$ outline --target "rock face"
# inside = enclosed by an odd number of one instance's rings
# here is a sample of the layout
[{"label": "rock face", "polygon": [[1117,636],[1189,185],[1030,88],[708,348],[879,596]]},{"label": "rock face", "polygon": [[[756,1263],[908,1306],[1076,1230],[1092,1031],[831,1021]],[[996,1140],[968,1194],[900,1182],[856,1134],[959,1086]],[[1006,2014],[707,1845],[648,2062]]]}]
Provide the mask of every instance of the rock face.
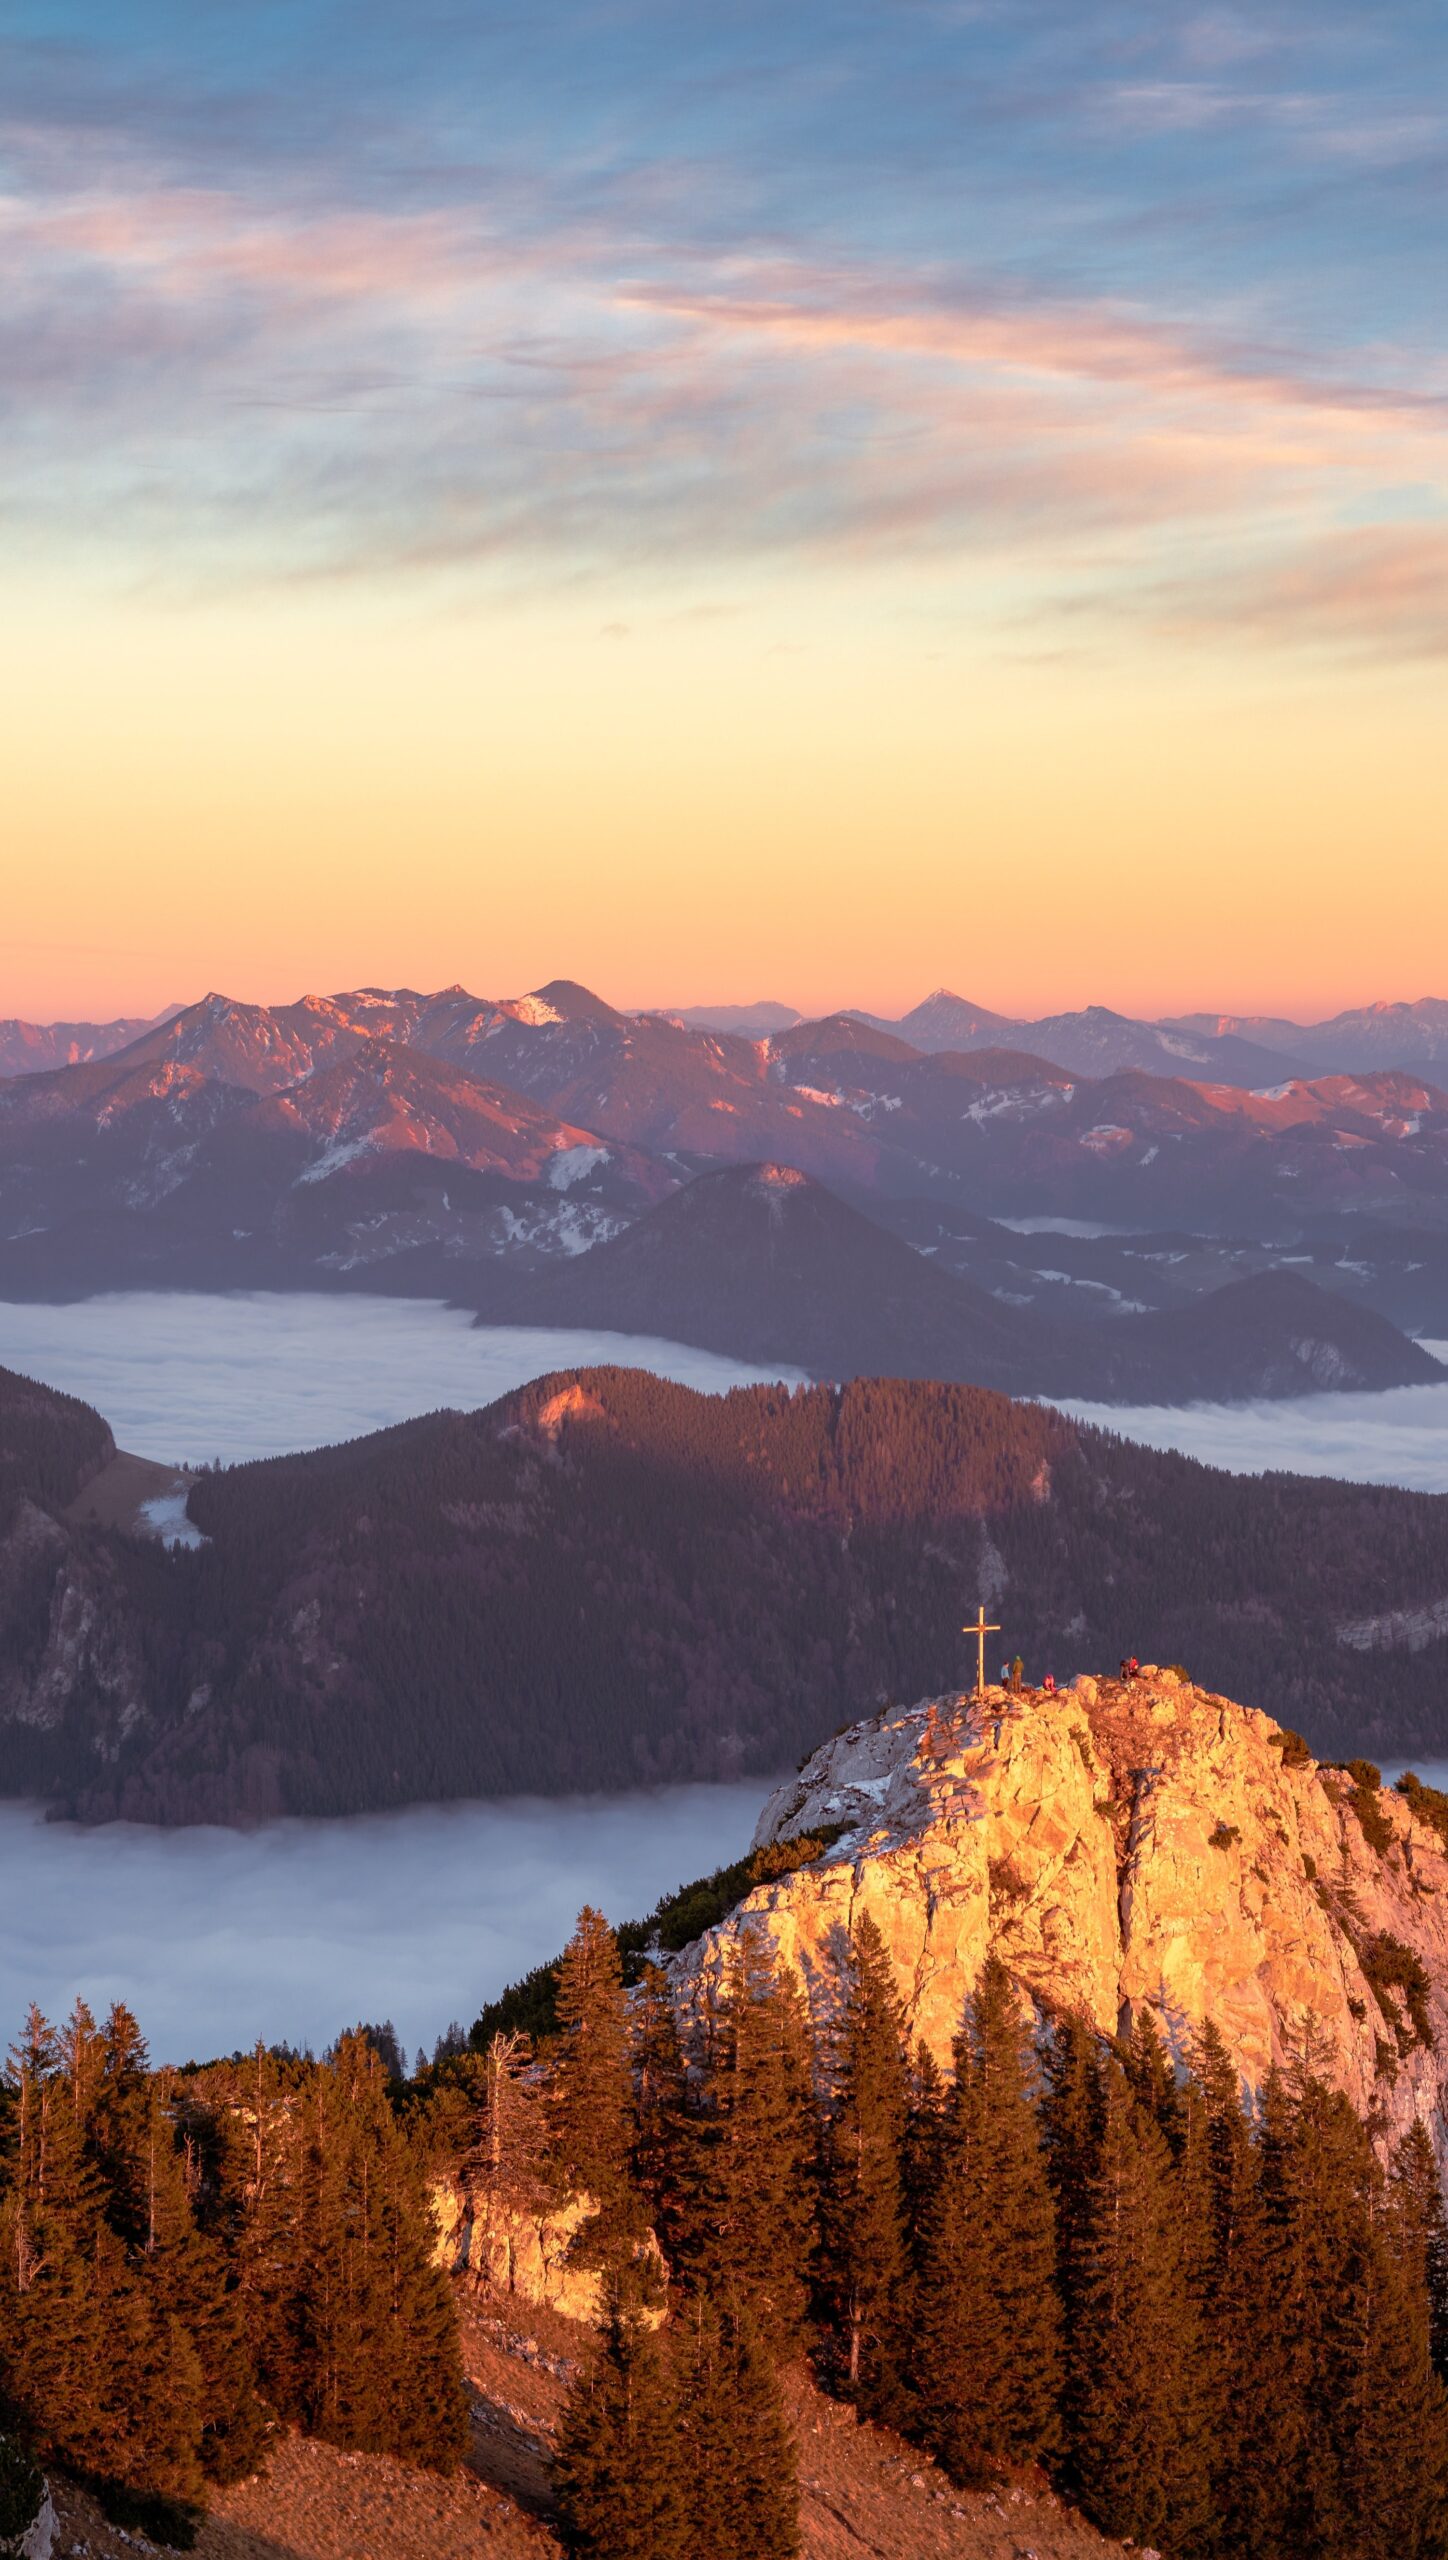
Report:
[{"label": "rock face", "polygon": [[1444,2155],[1443,2091],[1448,2041],[1448,1860],[1443,1839],[1400,1798],[1315,1762],[1266,1715],[1195,1687],[1174,1671],[1149,1668],[1130,1682],[1082,1679],[1066,1692],[947,1697],[853,1727],[822,1748],[767,1803],[755,1845],[845,1823],[847,1832],[814,1863],[755,1890],[730,1918],[675,1962],[680,2008],[696,2013],[742,1928],[766,1932],[801,1976],[817,2025],[826,2024],[839,1996],[840,1961],[853,1922],[867,1913],[881,1930],[914,2035],[945,2061],[967,1996],[992,1948],[1031,1996],[1115,2031],[1146,2009],[1179,2054],[1203,2019],[1215,2021],[1249,2090],[1303,2048],[1387,2138],[1422,2116]]},{"label": "rock face", "polygon": [[48,2484],[44,2490],[40,2508],[30,2525],[20,2537],[18,2545],[19,2560],[49,2560],[53,2549],[55,2526],[55,2515]]},{"label": "rock face", "polygon": [[[537,2205],[510,2204],[488,2193],[483,2183],[465,2179],[438,2180],[428,2192],[436,2239],[432,2262],[450,2273],[465,2275],[473,2284],[561,2314],[586,2325],[597,2325],[604,2315],[604,2286],[600,2271],[571,2254],[580,2231],[597,2209],[593,2198],[585,2193]],[[662,2279],[662,2260],[651,2234],[645,2251]]]}]

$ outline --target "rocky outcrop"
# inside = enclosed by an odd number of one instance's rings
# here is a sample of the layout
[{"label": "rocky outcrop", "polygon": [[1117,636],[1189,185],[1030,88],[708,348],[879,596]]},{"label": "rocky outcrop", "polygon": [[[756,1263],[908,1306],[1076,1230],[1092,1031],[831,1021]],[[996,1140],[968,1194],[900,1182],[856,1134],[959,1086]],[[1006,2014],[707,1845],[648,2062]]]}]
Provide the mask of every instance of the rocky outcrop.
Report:
[{"label": "rocky outcrop", "polygon": [[53,2547],[55,2528],[55,2514],[48,2485],[44,2492],[40,2509],[19,2543],[20,2560],[49,2560]]},{"label": "rocky outcrop", "polygon": [[844,1836],[811,1864],[754,1890],[732,1916],[675,1962],[676,1992],[685,2015],[697,2013],[741,1930],[764,1931],[803,1981],[817,2025],[825,2025],[839,1997],[840,1964],[853,1923],[867,1913],[881,1930],[913,2033],[945,2060],[967,1996],[993,1948],[1032,1997],[1116,2032],[1145,2009],[1180,2054],[1203,2019],[1214,2020],[1250,2090],[1273,2064],[1304,2052],[1387,2137],[1421,2115],[1444,2151],[1443,2101],[1448,2038],[1448,1855],[1441,1835],[1400,1796],[1318,1763],[1267,1715],[1196,1687],[1176,1671],[1150,1668],[1131,1681],[1080,1679],[1066,1692],[943,1698],[855,1725],[822,1748],[767,1803],[755,1845],[845,1824]]},{"label": "rocky outcrop", "polygon": [[[556,2201],[510,2202],[489,2193],[484,2183],[464,2177],[435,2181],[428,2193],[436,2236],[433,2263],[476,2284],[593,2327],[604,2316],[603,2276],[574,2249],[581,2231],[597,2210],[594,2198],[584,2193]],[[646,2251],[662,2280],[662,2262],[651,2234]]]}]

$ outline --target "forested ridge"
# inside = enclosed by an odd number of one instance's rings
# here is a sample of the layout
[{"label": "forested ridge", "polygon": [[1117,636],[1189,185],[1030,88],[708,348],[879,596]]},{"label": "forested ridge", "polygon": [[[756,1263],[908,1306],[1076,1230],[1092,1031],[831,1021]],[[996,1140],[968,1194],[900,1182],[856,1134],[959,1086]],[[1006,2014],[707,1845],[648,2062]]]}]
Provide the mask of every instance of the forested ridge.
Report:
[{"label": "forested ridge", "polygon": [[656,1964],[629,1995],[617,1934],[587,1909],[554,1972],[551,2028],[537,2040],[508,2030],[389,2078],[377,2056],[387,2033],[359,2028],[320,2063],[279,2050],[180,2071],[150,2071],[135,2022],[120,2008],[99,2029],[83,2007],[58,2031],[32,2012],[0,2094],[0,2424],[0,2486],[32,2456],[84,2478],[118,2516],[186,2547],[212,2485],[258,2469],[279,2425],[447,2470],[466,2450],[455,2294],[430,2261],[426,2184],[460,2184],[473,2219],[503,2229],[574,2207],[573,2260],[594,2273],[606,2315],[595,2340],[580,2331],[552,2464],[562,2534],[585,2560],[794,2560],[799,2551],[797,2460],[780,2381],[802,2364],[828,2392],[920,2445],[967,2490],[1042,2473],[1105,2532],[1179,2560],[1439,2560],[1448,2547],[1448,2232],[1430,2139],[1417,2122],[1385,2160],[1308,2045],[1247,2102],[1211,2027],[1174,2063],[1145,2014],[1115,2038],[1029,2003],[993,1956],[966,2003],[948,2071],[909,2045],[885,1947],[868,1919],[839,1948],[831,2028],[813,2042],[799,1980],[746,1931],[704,2007],[681,2014]]},{"label": "forested ridge", "polygon": [[1429,1626],[1365,1651],[1335,1630],[1448,1598],[1448,1500],[1290,1475],[1237,1478],[970,1387],[894,1381],[706,1396],[632,1370],[556,1374],[475,1414],[441,1413],[338,1447],[208,1474],[190,1496],[208,1545],[191,1554],[67,1522],[48,1545],[8,1549],[9,1665],[0,1714],[0,1786],[46,1795],[88,1818],[213,1819],[349,1811],[419,1800],[776,1773],[863,1712],[957,1687],[968,1669],[959,1623],[982,1591],[1033,1673],[1098,1669],[1125,1654],[1187,1662],[1201,1683],[1266,1709],[1328,1757],[1448,1750],[1442,1674],[1448,1641]]},{"label": "forested ridge", "polygon": [[12,1525],[16,1508],[22,1498],[59,1507],[68,1504],[114,1452],[110,1427],[85,1403],[8,1370],[0,1370],[0,1536]]}]

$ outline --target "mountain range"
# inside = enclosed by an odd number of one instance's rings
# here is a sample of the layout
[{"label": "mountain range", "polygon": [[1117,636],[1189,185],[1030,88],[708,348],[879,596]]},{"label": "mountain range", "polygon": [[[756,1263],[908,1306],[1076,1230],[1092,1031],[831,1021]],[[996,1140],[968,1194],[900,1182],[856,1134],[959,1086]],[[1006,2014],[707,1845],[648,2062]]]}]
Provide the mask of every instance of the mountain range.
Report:
[{"label": "mountain range", "polygon": [[[906,1018],[915,1039],[846,1013],[752,1037],[663,1014],[629,1015],[569,981],[515,999],[371,988],[269,1008],[209,995],[100,1054],[0,1080],[0,1296],[65,1296],[124,1286],[380,1288],[520,1311],[619,1296],[625,1233],[701,1174],[765,1164],[808,1175],[938,1272],[928,1277],[851,1229],[847,1258],[861,1301],[848,1331],[854,1366],[878,1371],[904,1362],[904,1345],[950,1339],[949,1375],[995,1339],[1005,1360],[967,1374],[1014,1387],[1049,1380],[1062,1392],[1125,1394],[1148,1368],[1165,1395],[1206,1393],[1189,1323],[1111,1340],[1139,1317],[1185,1315],[1212,1290],[1274,1271],[1297,1286],[1228,1300],[1208,1329],[1222,1351],[1222,1312],[1248,1326],[1235,1374],[1287,1382],[1243,1392],[1289,1392],[1335,1368],[1292,1343],[1336,1344],[1338,1383],[1406,1383],[1424,1374],[1418,1354],[1349,1325],[1344,1310],[1448,1336],[1448,1093],[1413,1071],[1283,1075],[1266,1087],[1128,1067],[1093,1075],[1000,1042],[1000,1020],[941,995]],[[638,1249],[628,1290],[648,1331],[675,1331],[653,1247]],[[779,1303],[764,1268],[745,1278],[737,1325]],[[1115,1240],[1015,1233],[1062,1222],[1122,1230]],[[872,1303],[890,1267],[914,1314]],[[768,1340],[758,1357],[793,1360],[793,1331]],[[948,1282],[976,1290],[969,1333]],[[1062,1338],[1053,1352],[1027,1317],[1048,1317]],[[1301,1294],[1320,1280],[1338,1304],[1323,1310]],[[744,1214],[744,1183],[717,1195]],[[924,1046],[949,1031],[976,1046]],[[815,1336],[843,1342],[819,1312]],[[662,1292],[648,1313],[648,1271]]]},{"label": "mountain range", "polygon": [[[1393,1069],[1448,1072],[1448,999],[1372,1003],[1308,1025],[1284,1017],[1198,1012],[1149,1022],[1097,1005],[1039,1018],[1006,1016],[940,988],[900,1017],[881,1016],[862,1008],[838,1008],[925,1051],[1003,1047],[1021,1049],[1077,1074],[1100,1075],[1131,1069],[1177,1075],[1201,1069],[1212,1082],[1254,1084],[1282,1074],[1348,1074]],[[108,1056],[186,1008],[171,1005],[154,1018],[39,1024],[15,1018],[0,1019],[0,1078]],[[758,1040],[791,1028],[809,1018],[788,1003],[774,1000],[656,1009],[688,1026]],[[376,1009],[378,1029],[389,1019],[394,1030],[455,998],[463,1011],[493,1012],[455,987],[436,997],[419,997],[406,990],[364,989],[334,1000],[345,1013]],[[300,1004],[269,1009],[278,1018],[300,1015],[327,1002],[309,997]]]},{"label": "mountain range", "polygon": [[[1098,1005],[1041,1018],[1007,1016],[940,988],[899,1018],[846,1007],[856,1018],[927,1051],[1003,1047],[1021,1049],[1077,1074],[1096,1076],[1134,1069],[1181,1076],[1204,1070],[1212,1082],[1254,1084],[1287,1074],[1346,1073],[1392,1069],[1448,1072],[1448,1000],[1427,998],[1411,1003],[1374,1003],[1307,1025],[1279,1017],[1197,1013],[1146,1022]],[[680,1017],[694,1025],[767,1036],[807,1019],[790,1006],[770,1000],[746,1006],[688,1007]]]},{"label": "mountain range", "polygon": [[634,1370],[562,1371],[471,1415],[444,1411],[343,1446],[201,1475],[188,1495],[201,1546],[174,1553],[118,1524],[137,1470],[89,1408],[0,1372],[0,1787],[93,1819],[220,1820],[347,1812],[415,1801],[775,1772],[880,1702],[958,1687],[967,1665],[960,1618],[979,1593],[1010,1652],[1059,1677],[1130,1653],[1185,1662],[1209,1688],[1248,1694],[1330,1756],[1448,1750],[1448,1498],[1288,1477],[1236,1478],[972,1387],[893,1381],[704,1396]]},{"label": "mountain range", "polygon": [[1181,1399],[1234,1400],[1448,1382],[1448,1370],[1378,1316],[1330,1296],[1293,1271],[1244,1278],[1179,1309],[1130,1315],[1096,1325],[1012,1304],[927,1258],[793,1167],[763,1164],[703,1173],[594,1250],[538,1273],[520,1274],[505,1264],[476,1275],[481,1319],[662,1335],[757,1363],[776,1359],[830,1379],[882,1372],[900,1378],[961,1380],[1025,1395],[1054,1394],[1143,1403]]}]

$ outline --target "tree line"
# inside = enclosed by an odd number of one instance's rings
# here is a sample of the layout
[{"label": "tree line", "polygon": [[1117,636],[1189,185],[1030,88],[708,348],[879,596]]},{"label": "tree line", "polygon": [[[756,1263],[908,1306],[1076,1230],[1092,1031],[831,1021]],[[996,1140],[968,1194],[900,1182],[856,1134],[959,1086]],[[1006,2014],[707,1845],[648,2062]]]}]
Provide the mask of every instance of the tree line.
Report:
[{"label": "tree line", "polygon": [[[513,2201],[581,2188],[597,2207],[579,2242],[609,2285],[609,2326],[563,2417],[558,2480],[572,2549],[598,2560],[787,2560],[798,2551],[797,2497],[777,2373],[805,2357],[827,2387],[920,2444],[964,2487],[1034,2464],[1105,2532],[1183,2560],[1427,2560],[1448,2548],[1448,2238],[1431,2140],[1416,2123],[1383,2166],[1349,2101],[1330,2087],[1310,2046],[1246,2107],[1220,2035],[1204,2026],[1184,2067],[1143,2014],[1127,2038],[1105,2038],[1070,2016],[1038,2017],[994,1958],[967,2004],[948,2073],[913,2049],[879,1932],[862,1919],[842,1962],[837,2010],[822,2042],[812,2033],[798,1981],[747,1928],[682,2039],[670,1987],[654,1968],[630,2002],[613,1931],[587,1912],[557,1971],[556,2030],[531,2061],[527,2037],[500,2031],[484,2053],[443,2061],[417,2094],[438,2139],[451,2111],[470,2104],[482,2129],[475,2174]],[[664,2326],[646,2232],[656,2233],[671,2278]]]},{"label": "tree line", "polygon": [[556,1969],[545,2034],[500,2028],[481,2051],[454,2038],[408,2081],[379,2030],[354,2030],[321,2063],[278,2049],[180,2071],[152,2071],[135,2020],[120,2006],[99,2026],[82,2004],[58,2029],[32,2010],[0,2097],[0,2424],[33,2455],[91,2483],[121,2518],[184,2544],[210,2487],[258,2468],[278,2425],[447,2470],[466,2449],[466,2413],[454,2300],[434,2257],[425,2183],[436,2168],[464,2174],[483,2213],[534,2213],[586,2199],[573,2250],[596,2273],[606,2315],[561,2419],[554,2475],[565,2539],[582,2560],[795,2560],[800,2522],[786,2379],[792,2366],[929,2451],[962,2487],[1033,2465],[1105,2531],[1181,2560],[1436,2560],[1448,2547],[1448,2238],[1431,2140],[1416,2123],[1386,2161],[1310,2046],[1245,2105],[1222,2040],[1208,2025],[1176,2060],[1145,2015],[1121,2038],[1033,2008],[995,1958],[983,1969],[944,2072],[910,2038],[884,1945],[866,1918],[840,1952],[837,1999],[821,2029],[766,1935],[745,1927],[684,2010],[656,1964],[629,1990],[618,1934],[588,1910]]},{"label": "tree line", "polygon": [[59,2029],[32,2009],[0,2092],[0,2420],[38,2455],[92,2486],[114,2516],[187,2545],[208,2489],[258,2468],[276,2425],[287,2422],[340,2445],[448,2469],[466,2446],[466,2407],[453,2308],[445,2278],[431,2266],[432,2232],[415,2156],[397,2121],[385,2073],[364,2033],[345,2036],[322,2064],[272,2051],[184,2072],[152,2071],[135,2018],[119,2004],[99,2026],[82,2002]]}]

